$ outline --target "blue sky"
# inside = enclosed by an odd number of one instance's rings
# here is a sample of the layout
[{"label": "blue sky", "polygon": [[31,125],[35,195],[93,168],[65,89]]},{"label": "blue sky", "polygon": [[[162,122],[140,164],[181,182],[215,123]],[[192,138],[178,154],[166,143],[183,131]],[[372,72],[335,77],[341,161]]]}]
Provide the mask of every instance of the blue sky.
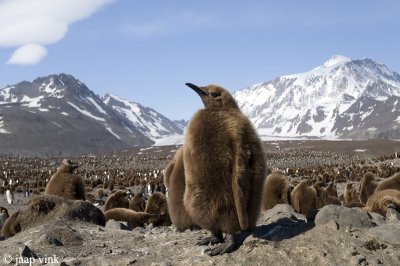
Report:
[{"label": "blue sky", "polygon": [[[367,57],[385,64],[393,71],[400,72],[400,1],[337,0],[333,1],[271,1],[221,0],[217,1],[121,0],[91,0],[91,4],[81,7],[82,3],[90,0],[68,0],[69,7],[62,6],[65,0],[60,0],[60,5],[43,11],[43,15],[56,13],[58,7],[64,17],[53,20],[41,20],[35,29],[22,29],[19,34],[12,26],[13,21],[1,19],[2,12],[12,16],[13,9],[6,5],[11,1],[22,2],[15,10],[26,8],[30,13],[28,2],[33,0],[0,0],[0,87],[54,73],[65,73],[72,74],[101,96],[108,92],[153,108],[171,119],[189,119],[196,110],[203,106],[197,95],[183,84],[187,82],[203,85],[214,83],[233,91],[283,75],[307,71],[321,64],[333,55],[340,54],[352,58],[362,58]],[[16,50],[29,43],[38,43],[39,50],[30,63],[18,61]],[[10,32],[1,31],[1,26],[10,26]],[[47,0],[36,0],[45,5]],[[10,41],[11,34],[15,41]],[[76,16],[77,10],[82,13]]]}]

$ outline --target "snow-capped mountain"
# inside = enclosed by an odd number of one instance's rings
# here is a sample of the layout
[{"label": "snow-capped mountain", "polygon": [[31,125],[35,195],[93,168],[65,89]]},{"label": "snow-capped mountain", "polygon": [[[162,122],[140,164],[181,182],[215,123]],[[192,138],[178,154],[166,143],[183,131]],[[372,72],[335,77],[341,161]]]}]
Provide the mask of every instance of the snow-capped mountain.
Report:
[{"label": "snow-capped mountain", "polygon": [[267,82],[257,84],[235,92],[234,96],[243,112],[249,117],[264,139],[280,137],[286,138],[299,137],[312,137],[333,139],[338,138],[364,139],[375,138],[400,138],[400,75],[388,69],[384,64],[378,63],[370,59],[353,60],[346,57],[337,55],[332,57],[322,65],[306,73],[297,74],[279,77]]},{"label": "snow-capped mountain", "polygon": [[184,127],[181,124],[173,122],[153,109],[146,107],[134,102],[126,100],[120,97],[113,95],[107,94],[102,99],[105,104],[113,109],[120,117],[128,120],[131,126],[137,128],[145,135],[156,143],[161,140],[173,136],[182,136]]},{"label": "snow-capped mountain", "polygon": [[[16,154],[32,156],[41,155],[73,155],[87,153],[109,152],[134,146],[146,146],[154,144],[152,133],[156,132],[158,137],[161,133],[157,131],[156,126],[149,132],[139,124],[135,124],[128,118],[123,116],[107,104],[84,84],[70,75],[62,74],[38,78],[31,82],[24,81],[0,90],[0,154]],[[141,117],[140,121],[147,125],[146,117]],[[163,117],[155,111],[151,110],[154,116]],[[166,134],[169,129],[162,127],[162,132]],[[174,130],[170,135],[176,134]]]}]

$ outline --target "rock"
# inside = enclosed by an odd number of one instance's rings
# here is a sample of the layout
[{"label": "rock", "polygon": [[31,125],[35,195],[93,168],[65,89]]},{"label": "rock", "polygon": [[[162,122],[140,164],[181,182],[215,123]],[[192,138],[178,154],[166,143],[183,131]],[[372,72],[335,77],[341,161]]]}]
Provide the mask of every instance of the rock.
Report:
[{"label": "rock", "polygon": [[357,246],[352,245],[354,246],[349,247],[345,254],[346,254],[346,257],[349,257],[359,255],[359,253],[356,247]]},{"label": "rock", "polygon": [[372,219],[372,223],[376,225],[380,225],[385,223],[386,221],[385,217],[380,214],[374,212],[370,212],[369,215],[370,215]]},{"label": "rock", "polygon": [[392,208],[388,208],[387,212],[386,213],[386,217],[388,221],[396,221],[400,220],[400,214],[397,210]]},{"label": "rock", "polygon": [[141,234],[145,234],[146,233],[146,229],[142,227],[136,227],[131,231],[136,232]]},{"label": "rock", "polygon": [[327,205],[322,208],[318,213],[315,218],[315,225],[317,226],[324,225],[328,223],[333,219],[340,227],[359,228],[368,227],[372,227],[373,225],[368,213],[358,208],[348,208],[343,206],[331,205]]},{"label": "rock", "polygon": [[[257,226],[253,231],[253,235],[258,238],[268,240],[275,241],[279,241],[285,239],[287,239],[302,233],[310,229],[313,225],[302,220],[297,219],[296,216],[286,212],[287,213],[278,213],[277,217],[271,216],[270,222],[265,225]],[[304,215],[299,214],[305,219],[306,219]]]},{"label": "rock", "polygon": [[390,244],[395,245],[400,245],[400,225],[399,221],[394,223],[389,223],[383,224],[373,228],[369,229],[367,234],[371,237],[380,241],[383,241]]},{"label": "rock", "polygon": [[261,214],[259,219],[258,220],[258,224],[262,224],[266,225],[277,222],[279,220],[283,218],[287,218],[294,221],[298,221],[300,220],[306,222],[307,222],[307,220],[306,216],[295,212],[292,206],[287,204],[278,204],[273,207],[273,208],[266,211]]},{"label": "rock", "polygon": [[294,211],[293,207],[287,204],[277,204],[273,208],[263,212],[258,220],[257,224],[262,225],[255,228],[253,235],[257,238],[266,240],[277,241],[289,238],[301,233],[307,230],[311,227],[311,224],[307,224],[307,219],[305,215],[299,214]]},{"label": "rock", "polygon": [[21,257],[32,258],[37,259],[38,257],[27,245],[23,244],[24,245],[20,246],[20,255]]},{"label": "rock", "polygon": [[146,230],[152,230],[154,228],[154,224],[152,223],[150,223],[150,224],[146,226]]},{"label": "rock", "polygon": [[56,246],[63,246],[62,242],[59,240],[47,234],[42,235],[39,239],[39,243],[44,243]]},{"label": "rock", "polygon": [[51,195],[42,195],[31,198],[30,200],[28,209],[23,210],[19,212],[17,219],[22,232],[23,231],[47,222],[59,220],[70,221],[82,221],[99,225],[105,226],[105,218],[103,212],[90,203],[79,200],[73,200]]},{"label": "rock", "polygon": [[362,255],[357,255],[356,257],[358,265],[359,264],[360,264],[366,261],[366,257]]},{"label": "rock", "polygon": [[339,228],[338,224],[333,220],[331,220],[323,226],[327,227],[326,228],[334,230],[338,230]]},{"label": "rock", "polygon": [[108,220],[105,227],[108,229],[121,230],[129,230],[129,227],[125,225],[125,224],[118,221],[116,221],[112,219]]}]

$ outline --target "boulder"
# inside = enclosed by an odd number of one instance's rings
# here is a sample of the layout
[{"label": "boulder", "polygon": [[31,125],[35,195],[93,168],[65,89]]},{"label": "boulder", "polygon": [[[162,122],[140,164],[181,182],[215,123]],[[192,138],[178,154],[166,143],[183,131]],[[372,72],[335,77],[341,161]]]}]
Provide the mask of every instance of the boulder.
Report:
[{"label": "boulder", "polygon": [[327,205],[322,208],[317,214],[315,220],[315,225],[317,226],[324,225],[328,223],[333,220],[337,223],[339,227],[362,228],[368,227],[372,227],[373,225],[371,218],[368,213],[359,208],[348,208],[343,206],[331,205]]},{"label": "boulder", "polygon": [[376,227],[369,229],[367,234],[371,237],[379,241],[381,241],[394,245],[400,245],[400,222],[391,222],[393,223],[388,223],[380,225]]}]

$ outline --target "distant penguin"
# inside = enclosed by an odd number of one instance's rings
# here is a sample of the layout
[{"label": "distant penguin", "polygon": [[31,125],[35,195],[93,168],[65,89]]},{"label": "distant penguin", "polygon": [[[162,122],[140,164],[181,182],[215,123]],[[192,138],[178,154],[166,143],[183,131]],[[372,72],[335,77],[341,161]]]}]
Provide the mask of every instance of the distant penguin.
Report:
[{"label": "distant penguin", "polygon": [[386,213],[389,207],[395,209],[400,212],[400,191],[395,189],[385,189],[376,192],[372,195],[371,195],[366,204],[366,205],[365,209],[368,211],[378,213],[386,217]]},{"label": "distant penguin", "polygon": [[24,191],[24,197],[29,197],[30,193],[30,189],[28,188],[27,187]]},{"label": "distant penguin", "polygon": [[393,189],[400,190],[400,173],[397,173],[392,176],[381,181],[379,183],[375,190],[375,192],[387,189]]},{"label": "distant penguin", "polygon": [[375,181],[375,175],[371,172],[366,172],[364,176],[360,183],[359,189],[360,197],[359,195],[360,201],[361,203],[366,204],[366,203],[368,199],[374,192],[379,183]]},{"label": "distant penguin", "polygon": [[280,171],[276,171],[267,176],[263,188],[262,210],[265,211],[269,209],[272,209],[275,205],[280,204],[289,204],[290,198],[290,192],[289,183],[287,177]]},{"label": "distant penguin", "polygon": [[143,196],[143,193],[141,192],[137,192],[130,201],[129,204],[129,209],[139,212],[144,212],[146,205],[146,201]]},{"label": "distant penguin", "polygon": [[266,165],[260,139],[248,118],[241,112],[236,102],[229,92],[219,86],[213,85],[202,87],[187,83],[200,97],[205,108],[196,112],[187,126],[183,152],[185,173],[185,180],[184,205],[194,223],[203,228],[211,231],[212,236],[202,240],[197,244],[204,245],[210,243],[220,243],[224,242],[222,233],[226,233],[225,243],[209,250],[210,256],[232,252],[236,246],[236,233],[241,230],[248,230],[254,228],[261,208],[262,191],[266,173]]},{"label": "distant penguin", "polygon": [[148,194],[147,194],[149,198],[151,196],[153,192],[151,186],[150,182],[147,186],[147,190]]},{"label": "distant penguin", "polygon": [[328,196],[336,197],[336,198],[338,197],[336,185],[334,182],[329,182],[329,183],[325,190]]},{"label": "distant penguin", "polygon": [[81,177],[77,175],[73,174],[74,170],[79,166],[69,160],[63,160],[62,165],[58,168],[56,173],[52,175],[47,185],[45,190],[45,194],[58,196],[74,200],[86,200],[86,193],[84,183]]},{"label": "distant penguin", "polygon": [[14,198],[13,194],[9,188],[6,192],[6,195],[8,204],[12,205],[14,202]]},{"label": "distant penguin", "polygon": [[183,146],[176,151],[176,152],[171,162],[167,166],[165,170],[164,178],[164,182],[168,191],[168,195],[167,199],[168,207],[169,214],[172,222],[176,227],[178,231],[182,231],[196,227],[192,219],[189,215],[183,204],[183,200],[185,189],[185,178],[184,174],[183,153]]},{"label": "distant penguin", "polygon": [[105,203],[104,210],[105,211],[109,210],[113,208],[124,208],[129,209],[129,201],[127,197],[126,198],[127,194],[126,192],[122,190],[119,190],[109,196]]},{"label": "distant penguin", "polygon": [[315,188],[311,186],[311,181],[307,179],[303,179],[305,180],[301,180],[299,184],[294,188],[291,194],[291,197],[292,205],[295,211],[301,214],[308,216],[312,215],[313,210],[317,209],[316,203],[317,199],[317,194]]},{"label": "distant penguin", "polygon": [[165,196],[165,195],[160,192],[154,192],[150,197],[148,200],[145,210],[146,213],[155,214],[160,216],[164,218],[160,225],[166,226],[170,226],[171,224],[171,220],[169,215],[168,208],[167,200]]}]

